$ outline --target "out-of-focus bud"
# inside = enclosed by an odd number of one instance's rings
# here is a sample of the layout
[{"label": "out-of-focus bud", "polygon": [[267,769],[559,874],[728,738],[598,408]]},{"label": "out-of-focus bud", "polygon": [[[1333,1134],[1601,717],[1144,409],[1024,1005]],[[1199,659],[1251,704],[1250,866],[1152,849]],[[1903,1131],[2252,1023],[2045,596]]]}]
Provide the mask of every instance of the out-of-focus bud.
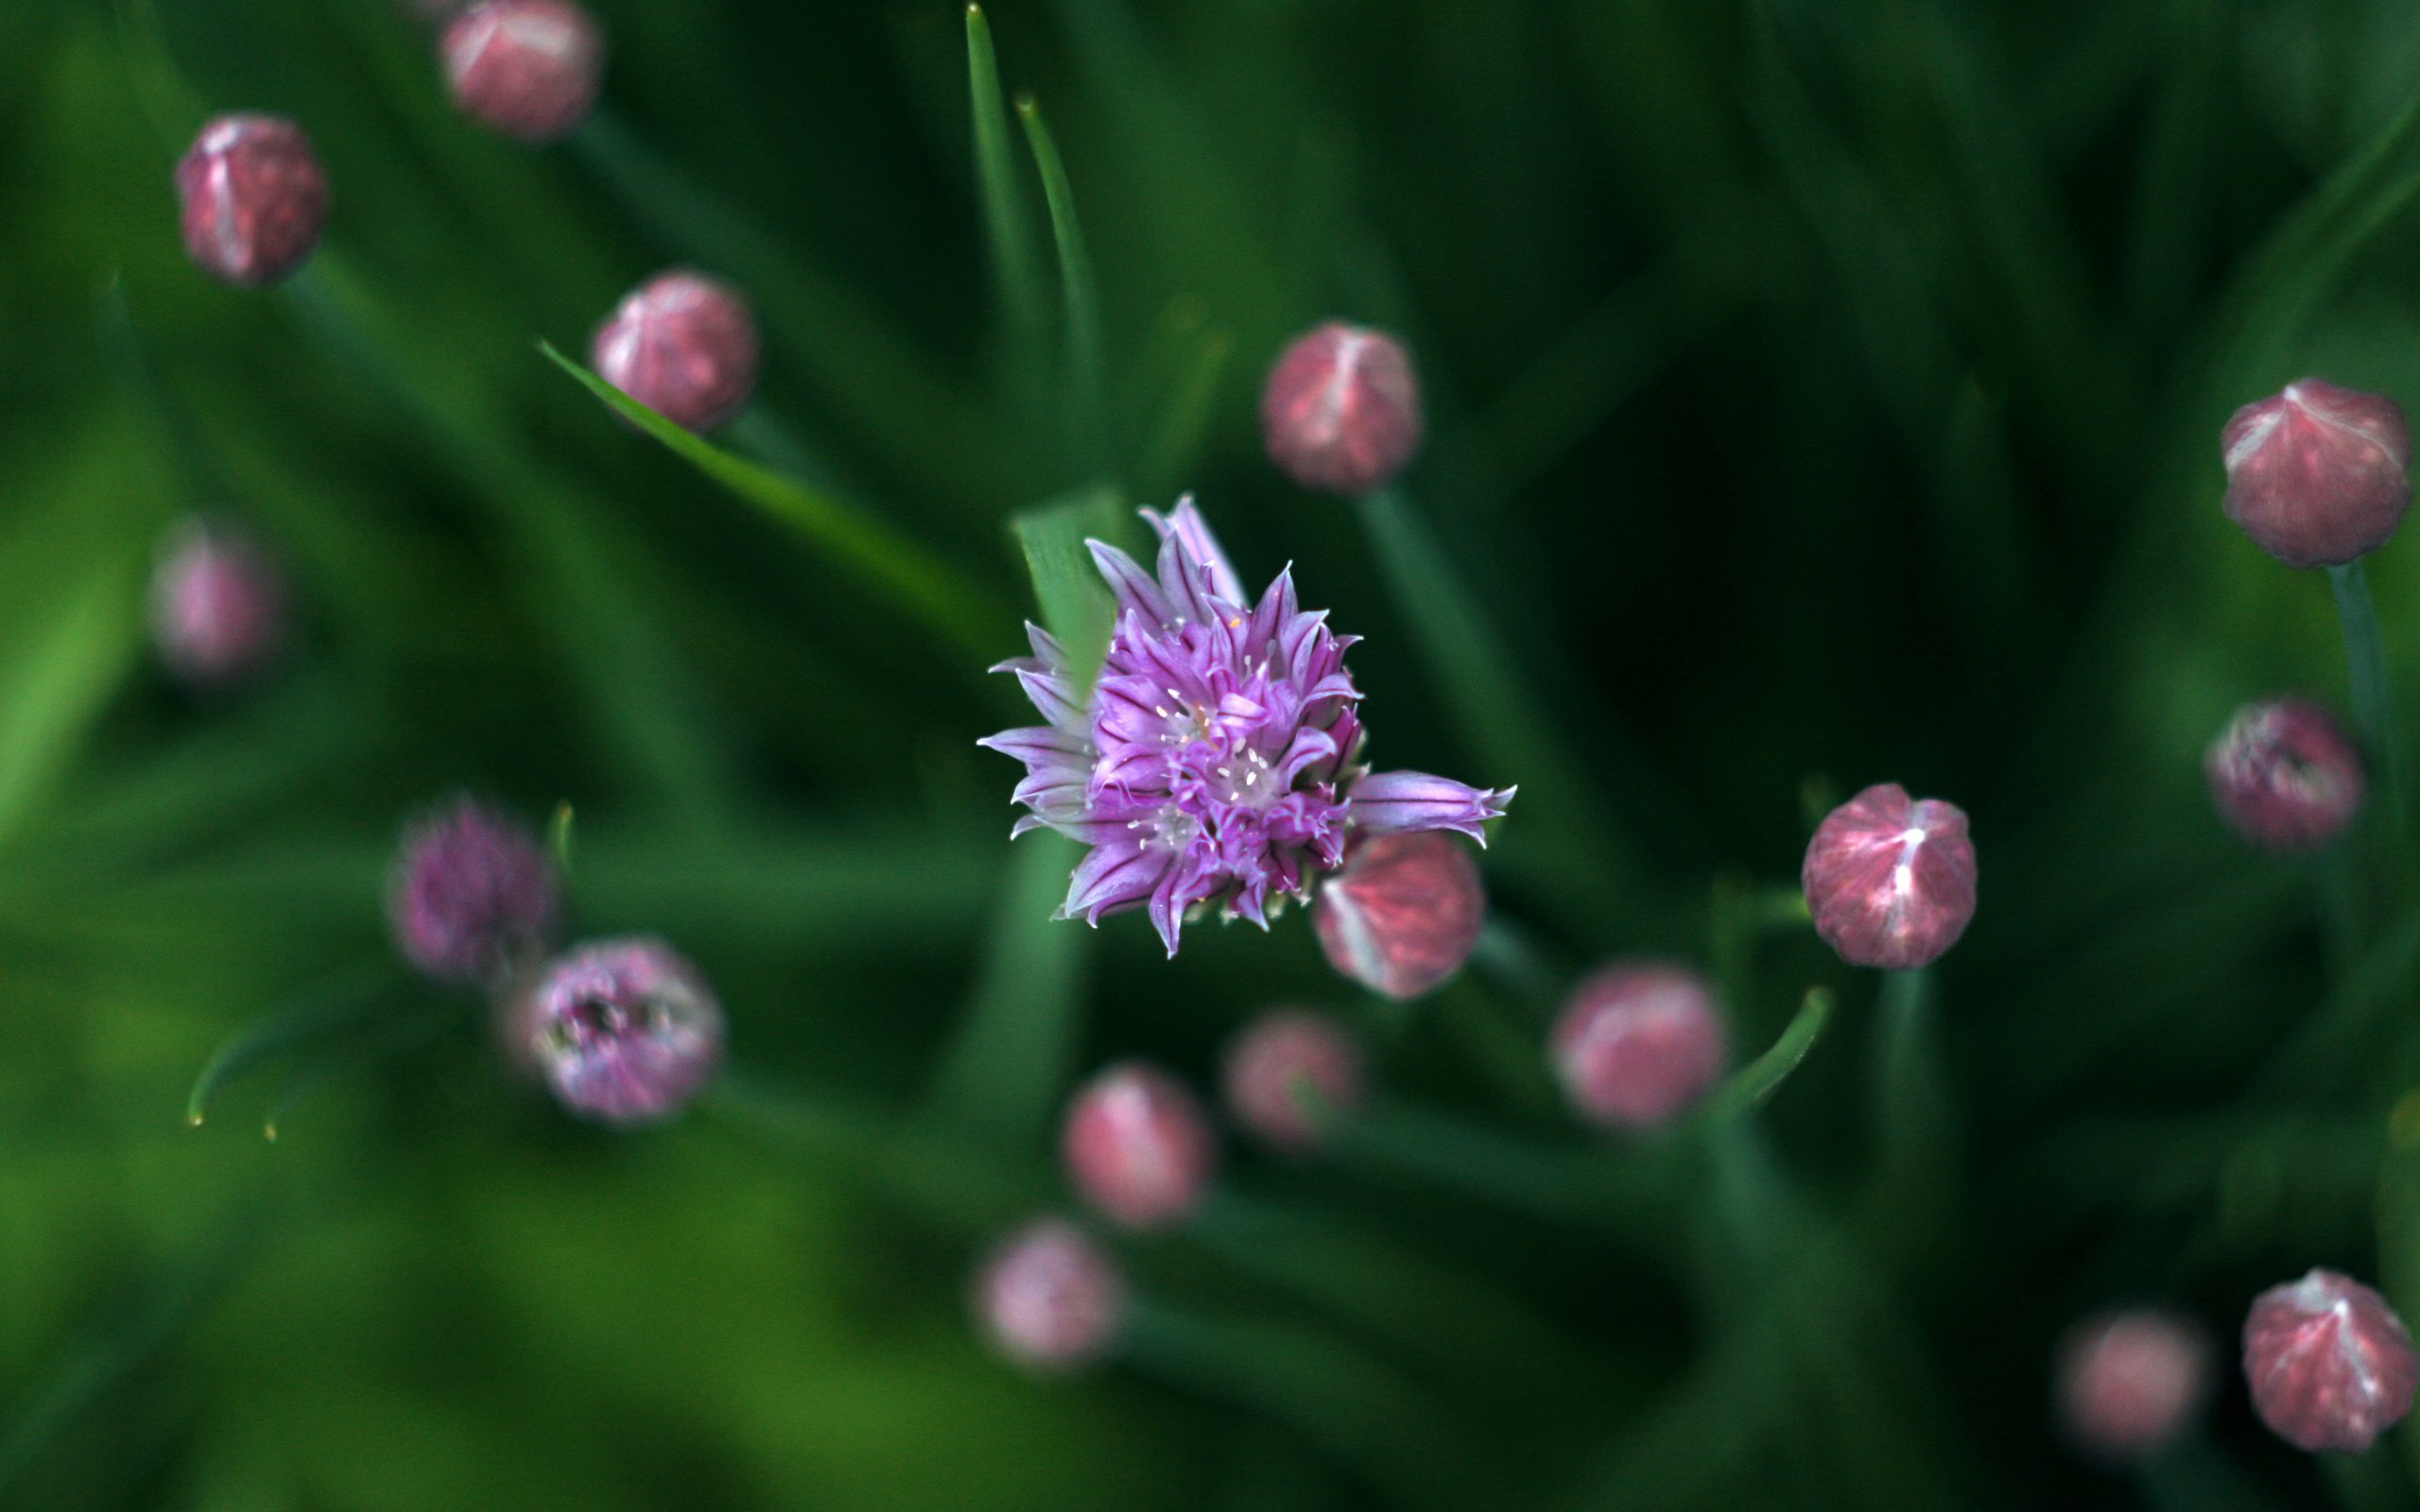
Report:
[{"label": "out-of-focus bud", "polygon": [[2212,1375],[2212,1347],[2204,1331],[2190,1322],[2158,1310],[2137,1309],[2104,1314],[2078,1325],[2062,1343],[2056,1370],[2059,1415],[2072,1440],[2089,1455],[2114,1463],[2136,1463],[2152,1458],[2175,1443],[2192,1424],[2207,1396]]},{"label": "out-of-focus bud", "polygon": [[2402,410],[2389,399],[2307,378],[2236,412],[2221,432],[2222,453],[2228,480],[2224,512],[2262,548],[2290,566],[2342,565],[2380,546],[2394,534],[2411,502],[2409,430]]},{"label": "out-of-focus bud", "polygon": [[660,941],[635,937],[585,945],[551,963],[527,998],[517,1020],[526,1043],[557,1098],[573,1112],[607,1125],[627,1125],[661,1120],[680,1111],[720,1067],[725,1022],[720,1005],[690,964]]},{"label": "out-of-focus bud", "polygon": [[2315,1268],[2299,1280],[2275,1286],[2255,1299],[2243,1330],[2243,1364],[2255,1408],[2273,1432],[2305,1451],[2360,1453],[2410,1411],[2420,1378],[2420,1362],[2405,1325],[2377,1292],[2338,1272]]},{"label": "out-of-focus bud", "polygon": [[1270,371],[1261,400],[1264,438],[1270,457],[1301,487],[1353,498],[1372,493],[1389,485],[1417,452],[1424,433],[1419,389],[1405,348],[1390,334],[1331,320],[1296,338]]},{"label": "out-of-focus bud", "polygon": [[559,916],[559,886],[553,865],[536,839],[511,817],[463,796],[407,830],[390,880],[388,915],[397,949],[415,968],[439,980],[498,988],[551,945]]},{"label": "out-of-focus bud", "polygon": [[597,331],[592,344],[592,364],[602,377],[632,397],[691,431],[711,431],[737,414],[752,397],[756,376],[759,342],[747,302],[727,285],[691,271],[677,270],[659,275],[629,294]]},{"label": "out-of-focus bud", "polygon": [[1062,1219],[1043,1217],[1011,1233],[989,1253],[978,1269],[974,1288],[974,1307],[981,1326],[1001,1353],[1025,1367],[1047,1373],[1065,1372],[1094,1363],[1114,1343],[1126,1311],[1126,1288],[1112,1260],[1077,1227]]},{"label": "out-of-focus bud", "polygon": [[1850,965],[1906,971],[1926,966],[1950,949],[1972,920],[1977,900],[1977,861],[1963,811],[1939,799],[1916,801],[1897,783],[1872,785],[1824,817],[1809,843],[1801,873],[1806,899],[1818,934]]},{"label": "out-of-focus bud", "polygon": [[1267,1143],[1285,1152],[1304,1152],[1319,1145],[1327,1117],[1350,1112],[1359,1106],[1363,1091],[1363,1063],[1359,1048],[1342,1029],[1321,1014],[1277,1009],[1260,1016],[1238,1036],[1227,1054],[1224,1080],[1225,1100],[1236,1122]]},{"label": "out-of-focus bud", "polygon": [[1118,1224],[1139,1230],[1165,1227],[1189,1216],[1198,1207],[1217,1164],[1217,1145],[1202,1108],[1190,1092],[1168,1074],[1139,1063],[1128,1062],[1109,1067],[1080,1091],[1068,1108],[1063,1133],[1063,1157],[1073,1184],[1095,1208]]},{"label": "out-of-focus bud", "polygon": [[241,534],[190,519],[175,528],[165,541],[152,581],[151,612],[154,640],[162,659],[176,677],[196,688],[220,688],[242,680],[268,666],[283,648],[285,630],[285,594],[282,576],[265,553]]},{"label": "out-of-focus bud", "polygon": [[461,111],[499,131],[530,144],[545,144],[564,136],[587,118],[599,90],[605,53],[603,35],[587,10],[569,0],[484,0],[451,20],[441,36],[441,52],[449,87]]},{"label": "out-of-focus bud", "polygon": [[1448,834],[1435,831],[1363,837],[1352,843],[1341,868],[1319,885],[1313,911],[1314,930],[1330,963],[1342,974],[1379,993],[1400,1000],[1414,999],[1441,986],[1459,971],[1477,946],[1485,917],[1485,894],[1477,868],[1464,848]]},{"label": "out-of-focus bud", "polygon": [[2301,851],[2322,847],[2341,833],[2360,806],[2366,788],[2362,763],[2352,739],[2325,709],[2304,698],[2288,697],[2249,704],[2238,710],[2205,752],[2204,768],[2213,801],[2227,823],[2256,847],[2274,852]]},{"label": "out-of-focus bud", "polygon": [[1727,1061],[1726,1034],[1706,983],[1694,971],[1663,963],[1630,963],[1606,968],[1582,982],[1556,1023],[1550,1040],[1554,1065],[1571,1105],[1584,1118],[1599,1125],[1639,1128],[1660,1125],[1694,1105],[1721,1075]]},{"label": "out-of-focus bud", "polygon": [[241,287],[257,288],[275,284],[297,270],[309,257],[321,236],[329,203],[329,184],[307,134],[291,120],[261,113],[233,113],[209,120],[174,170],[183,243],[193,262],[220,280]]}]

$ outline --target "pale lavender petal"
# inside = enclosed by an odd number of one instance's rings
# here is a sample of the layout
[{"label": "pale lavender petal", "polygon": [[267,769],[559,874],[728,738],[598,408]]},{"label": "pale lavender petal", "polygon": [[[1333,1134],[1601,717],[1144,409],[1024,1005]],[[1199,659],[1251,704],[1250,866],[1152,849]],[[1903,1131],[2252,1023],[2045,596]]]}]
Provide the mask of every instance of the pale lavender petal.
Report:
[{"label": "pale lavender petal", "polygon": [[1094,924],[1105,913],[1134,905],[1151,894],[1173,865],[1174,856],[1138,844],[1118,843],[1095,848],[1079,865],[1071,880],[1070,891],[1059,913],[1064,918],[1081,917]]},{"label": "pale lavender petal", "polygon": [[1072,758],[1080,764],[1089,759],[1091,744],[1080,735],[1048,726],[1014,729],[977,740],[977,746],[1002,753],[1030,765],[1041,765],[1054,758]]},{"label": "pale lavender petal", "polygon": [[1083,709],[1075,702],[1065,683],[1062,679],[1025,666],[1014,669],[1019,681],[1039,713],[1054,726],[1073,735],[1082,736],[1087,722]]},{"label": "pale lavender petal", "polygon": [[1204,569],[1211,591],[1230,604],[1240,606],[1250,602],[1241,581],[1190,495],[1183,496],[1167,517],[1149,508],[1139,511],[1164,540],[1172,537],[1178,541],[1186,556]]},{"label": "pale lavender petal", "polygon": [[1350,816],[1354,826],[1370,833],[1397,833],[1434,830],[1453,830],[1485,844],[1484,821],[1502,816],[1516,789],[1483,790],[1448,779],[1419,772],[1399,771],[1366,774],[1355,782],[1349,793]]},{"label": "pale lavender petal", "polygon": [[1112,590],[1122,615],[1135,615],[1153,627],[1167,626],[1177,614],[1160,585],[1132,558],[1121,549],[1097,540],[1087,540],[1086,544],[1097,567]]}]

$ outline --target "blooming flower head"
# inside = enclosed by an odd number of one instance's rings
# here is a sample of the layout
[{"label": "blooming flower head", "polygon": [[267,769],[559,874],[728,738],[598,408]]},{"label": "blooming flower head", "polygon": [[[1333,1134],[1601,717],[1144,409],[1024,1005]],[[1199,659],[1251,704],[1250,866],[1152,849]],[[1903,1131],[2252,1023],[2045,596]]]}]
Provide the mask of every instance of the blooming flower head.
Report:
[{"label": "blooming flower head", "polygon": [[534,836],[508,816],[465,796],[416,824],[406,835],[391,876],[388,900],[390,929],[400,953],[416,968],[438,980],[496,987],[552,941],[560,912],[559,880],[552,862]]},{"label": "blooming flower head", "polygon": [[720,1066],[725,1033],[723,1008],[692,965],[659,940],[631,938],[591,943],[553,962],[518,1010],[515,1031],[560,1102],[576,1114],[609,1125],[627,1125],[657,1121],[678,1112],[704,1087]]},{"label": "blooming flower head", "polygon": [[1030,810],[1012,833],[1048,826],[1092,846],[1076,871],[1060,917],[1099,918],[1144,907],[1173,957],[1185,919],[1212,906],[1264,927],[1286,898],[1303,901],[1315,875],[1341,865],[1348,836],[1453,829],[1484,842],[1483,822],[1502,815],[1513,790],[1485,790],[1416,772],[1372,773],[1361,762],[1360,696],[1343,663],[1353,638],[1329,631],[1325,612],[1301,610],[1288,569],[1251,606],[1238,577],[1189,499],[1166,517],[1143,511],[1162,539],[1155,576],[1114,545],[1087,543],[1116,601],[1117,617],[1103,668],[1088,689],[1055,639],[1029,626],[1034,656],[1007,662],[1048,724],[1009,730],[980,743],[1024,762],[1028,771],[1013,797]]},{"label": "blooming flower head", "polygon": [[2339,1272],[2315,1268],[2300,1280],[2271,1288],[2254,1300],[2242,1334],[2244,1369],[2255,1408],[2271,1430],[2306,1452],[2361,1452],[2410,1412],[2420,1379],[2420,1357],[2403,1322],[2378,1292]]}]

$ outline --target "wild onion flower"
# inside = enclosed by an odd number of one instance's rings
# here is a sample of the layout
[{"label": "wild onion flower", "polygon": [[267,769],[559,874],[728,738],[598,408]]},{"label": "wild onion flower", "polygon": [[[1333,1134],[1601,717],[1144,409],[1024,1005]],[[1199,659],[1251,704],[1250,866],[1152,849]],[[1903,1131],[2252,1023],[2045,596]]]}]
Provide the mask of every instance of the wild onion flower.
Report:
[{"label": "wild onion flower", "polygon": [[268,114],[233,112],[210,119],[175,168],[174,182],[180,198],[182,237],[193,262],[218,279],[240,287],[260,288],[285,279],[306,261],[320,241],[329,204],[329,184],[307,134],[293,121]]},{"label": "wild onion flower", "polygon": [[1301,487],[1351,498],[1371,494],[1390,484],[1417,452],[1424,433],[1420,395],[1408,352],[1394,337],[1381,331],[1329,320],[1295,339],[1270,372],[1261,400],[1264,441],[1270,459]]},{"label": "wild onion flower", "polygon": [[2338,1272],[2314,1268],[2299,1280],[2271,1288],[2255,1299],[2243,1330],[2243,1366],[2256,1411],[2274,1433],[2307,1452],[2361,1452],[2410,1412],[2420,1379],[2420,1359],[2403,1322],[2377,1291]]},{"label": "wild onion flower", "polygon": [[571,0],[483,0],[452,19],[441,35],[440,51],[449,89],[463,112],[503,133],[533,146],[562,138],[585,120],[596,100],[604,64],[606,43],[591,13]]},{"label": "wild onion flower", "polygon": [[973,1290],[974,1311],[997,1349],[1013,1362],[1038,1372],[1064,1372],[1093,1362],[1114,1342],[1126,1312],[1126,1287],[1114,1263],[1083,1231],[1064,1219],[1041,1217],[1003,1239],[979,1264]]},{"label": "wild onion flower", "polygon": [[1327,1116],[1352,1112],[1364,1095],[1361,1050],[1344,1030],[1323,1015],[1299,1010],[1272,1010],[1254,1021],[1236,1040],[1226,1056],[1223,1087],[1225,1102],[1236,1122],[1267,1144],[1290,1154],[1308,1150],[1320,1144]]},{"label": "wild onion flower", "polygon": [[1721,1076],[1728,1058],[1727,1035],[1706,982],[1693,971],[1660,963],[1624,963],[1601,970],[1579,985],[1554,1028],[1550,1041],[1554,1065],[1571,1106],[1584,1118],[1600,1126],[1644,1128],[1664,1125],[1698,1101]]},{"label": "wild onion flower", "polygon": [[186,520],[167,536],[151,583],[150,605],[153,639],[163,662],[179,679],[196,689],[217,689],[243,680],[273,662],[284,645],[286,626],[284,578],[267,554],[241,533],[197,520]]},{"label": "wild onion flower", "polygon": [[595,1121],[620,1125],[658,1121],[678,1112],[711,1080],[720,1064],[725,1032],[723,1009],[694,967],[660,940],[631,937],[588,944],[551,963],[516,1009],[513,1023],[524,1052],[541,1070],[551,1091],[569,1110]]},{"label": "wild onion flower", "polygon": [[2287,697],[2247,704],[2237,712],[2205,751],[2204,771],[2212,799],[2228,825],[2259,849],[2279,853],[2311,850],[2326,844],[2342,832],[2361,805],[2366,786],[2362,761],[2352,739],[2325,709],[2305,698]]},{"label": "wild onion flower", "polygon": [[2228,483],[2222,506],[2226,514],[2270,554],[2290,566],[2342,565],[2383,544],[2394,532],[2411,503],[2409,430],[2402,410],[2390,399],[2307,378],[2236,412],[2221,432],[2222,454]]},{"label": "wild onion flower", "polygon": [[1137,1061],[1109,1066],[1079,1091],[1069,1105],[1062,1133],[1062,1153],[1070,1180],[1095,1209],[1117,1224],[1135,1229],[1162,1228],[1187,1217],[1198,1208],[1218,1163],[1217,1143],[1203,1108],[1182,1083],[1160,1070]]},{"label": "wild onion flower", "polygon": [[1116,601],[1117,618],[1099,679],[1087,689],[1052,636],[1029,625],[1033,656],[1005,663],[1049,723],[1003,732],[979,743],[1024,762],[1028,773],[1012,797],[1030,810],[1011,834],[1046,826],[1089,844],[1058,916],[1087,920],[1144,907],[1173,957],[1184,921],[1212,907],[1265,928],[1285,899],[1305,900],[1314,876],[1342,864],[1348,837],[1452,829],[1484,842],[1484,821],[1501,816],[1513,790],[1487,790],[1417,772],[1371,772],[1361,759],[1360,696],[1343,663],[1354,638],[1330,632],[1324,612],[1301,610],[1288,568],[1248,608],[1240,580],[1189,499],[1166,517],[1143,511],[1161,538],[1156,578],[1115,546],[1087,543]]},{"label": "wild onion flower", "polygon": [[1977,861],[1964,812],[1941,799],[1913,800],[1898,783],[1872,785],[1826,816],[1810,841],[1801,872],[1805,895],[1817,933],[1850,965],[1905,971],[1924,967],[1950,949],[1970,922],[1976,908]]},{"label": "wild onion flower", "polygon": [[1415,1000],[1455,977],[1476,950],[1485,923],[1486,897],[1478,871],[1464,847],[1449,833],[1424,833],[1359,837],[1348,848],[1343,868],[1320,884],[1313,908],[1314,931],[1327,959],[1340,973],[1380,994],[1401,1001]]},{"label": "wild onion flower", "polygon": [[2067,1333],[2059,1349],[2056,1388],[2059,1413],[2070,1439],[2088,1455],[2113,1463],[2135,1463],[2150,1459],[2176,1442],[2192,1425],[2212,1385],[2212,1346],[2207,1334],[2195,1323],[2157,1309],[2136,1308],[2090,1318]]},{"label": "wild onion flower", "polygon": [[388,915],[397,949],[412,965],[437,980],[498,988],[552,943],[560,913],[559,885],[554,866],[537,839],[509,816],[463,796],[416,824],[406,833],[389,883]]},{"label": "wild onion flower", "polygon": [[608,382],[686,429],[702,433],[719,426],[747,405],[755,386],[759,345],[753,318],[745,301],[728,285],[692,271],[676,269],[654,277],[629,294],[596,332],[592,344],[592,365]]}]

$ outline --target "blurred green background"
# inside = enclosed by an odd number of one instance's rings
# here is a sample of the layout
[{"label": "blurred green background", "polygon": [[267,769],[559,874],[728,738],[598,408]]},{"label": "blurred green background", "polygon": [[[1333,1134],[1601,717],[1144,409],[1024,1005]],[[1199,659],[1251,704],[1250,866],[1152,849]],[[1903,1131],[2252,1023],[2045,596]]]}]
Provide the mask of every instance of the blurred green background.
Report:
[{"label": "blurred green background", "polygon": [[[2420,13],[2390,0],[1000,0],[990,14],[1008,87],[1035,93],[1064,154],[1099,291],[1107,399],[1097,434],[1065,420],[1056,271],[1022,320],[987,251],[961,10],[942,0],[596,2],[614,43],[602,113],[567,145],[530,152],[454,116],[410,14],[385,0],[5,0],[0,60],[0,1506],[212,1508],[2413,1506],[2414,1435],[2325,1468],[2267,1437],[2228,1366],[2207,1435],[2139,1475],[2088,1469],[2056,1436],[2048,1357],[2071,1319],[2112,1301],[2169,1299],[2229,1341],[2254,1291],[2327,1263],[2420,1304],[2420,1207],[2407,1201],[2420,912],[2356,864],[2256,860],[2210,814],[2199,751],[2237,702],[2290,688],[2343,702],[2343,659],[2324,583],[2268,560],[2220,517],[2216,429],[2232,407],[2301,374],[2420,398]],[[1409,1010],[1362,998],[1322,966],[1304,926],[1194,931],[1170,965],[1138,919],[1054,926],[1051,842],[1005,843],[1013,768],[972,741],[1021,717],[985,661],[1013,653],[1028,589],[1009,520],[1056,499],[1159,504],[1194,490],[1255,584],[1285,564],[1348,631],[1380,761],[1524,789],[1486,865],[1500,913],[1536,941],[1542,976],[1477,971]],[[661,931],[704,968],[732,1009],[736,1092],[639,1137],[577,1128],[494,1073],[481,1035],[410,994],[376,1030],[277,1057],[185,1128],[184,1095],[216,1045],[385,953],[380,892],[402,819],[464,785],[539,818],[574,804],[582,932]],[[1076,1072],[1141,1052],[1206,1085],[1226,1034],[1273,1001],[1332,1006],[1365,1033],[1390,1102],[1333,1160],[1288,1166],[1235,1147],[1227,1194],[1197,1229],[1124,1251],[1156,1320],[1127,1359],[1080,1383],[1034,1384],[985,1355],[963,1319],[963,1273],[988,1232],[1057,1193],[1047,1125]],[[760,405],[731,443],[890,524],[984,586],[1000,610],[982,648],[937,638],[828,550],[618,424],[535,349],[577,352],[623,289],[678,261],[743,285],[768,336]],[[1560,982],[1606,956],[1673,954],[1719,971],[1744,1058],[1776,1036],[1811,985],[1840,994],[1832,1029],[1762,1113],[1656,1142],[1586,1137],[1556,1105],[1538,1047]],[[1872,982],[1766,916],[1825,799],[1893,779],[1972,812],[1982,911],[1941,971],[1932,1042],[1913,1069],[1876,1057]],[[1387,324],[1413,347],[1432,418],[1407,541],[1283,482],[1259,453],[1257,383],[1288,335],[1332,314]],[[292,288],[241,295],[185,264],[167,172],[204,112],[246,107],[302,121],[335,185],[328,242]],[[164,529],[205,507],[251,525],[293,575],[297,645],[266,685],[216,700],[174,688],[145,642],[144,582]],[[2412,544],[2371,563],[2402,689],[2420,688]],[[1016,152],[1017,203],[1046,263],[1040,184]],[[1929,1154],[1896,1182],[1875,1148]]]}]

